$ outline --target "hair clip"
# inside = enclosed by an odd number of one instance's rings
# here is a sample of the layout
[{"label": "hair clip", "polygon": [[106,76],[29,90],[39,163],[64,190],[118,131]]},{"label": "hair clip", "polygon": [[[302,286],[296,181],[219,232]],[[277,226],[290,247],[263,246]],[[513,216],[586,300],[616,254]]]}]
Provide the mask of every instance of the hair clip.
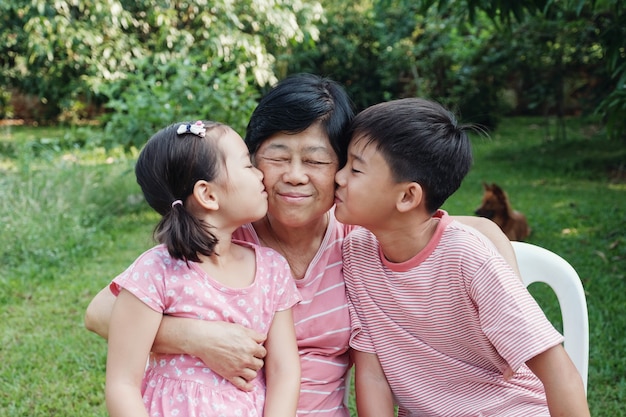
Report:
[{"label": "hair clip", "polygon": [[180,135],[191,133],[196,135],[200,137],[205,137],[206,129],[203,122],[199,120],[193,124],[181,124],[177,129],[177,134]]}]

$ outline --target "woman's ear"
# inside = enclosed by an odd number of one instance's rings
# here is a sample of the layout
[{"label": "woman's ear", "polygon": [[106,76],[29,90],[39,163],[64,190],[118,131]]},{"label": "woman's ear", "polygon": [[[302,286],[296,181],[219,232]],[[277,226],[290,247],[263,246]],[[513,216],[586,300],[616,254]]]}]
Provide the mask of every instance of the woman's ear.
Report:
[{"label": "woman's ear", "polygon": [[401,195],[396,203],[396,208],[401,212],[407,212],[412,210],[418,207],[422,203],[423,195],[423,189],[419,183],[415,182],[408,182],[404,184],[404,186]]},{"label": "woman's ear", "polygon": [[195,183],[193,190],[192,195],[198,205],[206,210],[217,210],[219,207],[219,199],[214,184],[208,182],[204,180],[200,180]]}]

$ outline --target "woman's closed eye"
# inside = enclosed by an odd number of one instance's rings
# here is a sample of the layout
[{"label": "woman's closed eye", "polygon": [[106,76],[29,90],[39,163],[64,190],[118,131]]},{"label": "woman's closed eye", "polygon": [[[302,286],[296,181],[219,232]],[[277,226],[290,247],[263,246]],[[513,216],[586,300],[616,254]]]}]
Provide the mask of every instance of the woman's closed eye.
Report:
[{"label": "woman's closed eye", "polygon": [[329,161],[311,160],[304,160],[303,162],[310,165],[329,165],[333,163]]},{"label": "woman's closed eye", "polygon": [[264,160],[272,162],[290,162],[290,158],[282,157],[268,157],[267,156],[263,157]]}]

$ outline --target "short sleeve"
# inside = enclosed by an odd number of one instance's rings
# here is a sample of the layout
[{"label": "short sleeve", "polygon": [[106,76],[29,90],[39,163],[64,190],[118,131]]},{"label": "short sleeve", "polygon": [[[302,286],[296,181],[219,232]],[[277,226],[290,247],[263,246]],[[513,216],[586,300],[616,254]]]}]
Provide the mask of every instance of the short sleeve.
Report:
[{"label": "short sleeve", "polygon": [[301,296],[298,290],[289,265],[283,256],[269,248],[257,247],[257,250],[260,254],[258,261],[263,264],[262,268],[269,268],[269,276],[274,287],[275,311],[282,311],[291,308],[301,301]]},{"label": "short sleeve", "polygon": [[[164,273],[168,267],[171,267],[171,262],[177,262],[169,257],[166,250],[156,247],[147,251],[138,258],[121,274],[116,277],[110,285],[111,292],[117,296],[123,288],[127,290],[153,310],[163,313],[166,308],[168,294],[166,294],[165,279]],[[181,269],[181,278],[184,273]],[[173,275],[172,279],[178,278]]]},{"label": "short sleeve", "polygon": [[513,371],[530,359],[563,341],[563,337],[552,325],[527,289],[503,259],[499,257],[492,257],[477,270],[470,289],[470,295],[476,304],[482,329],[492,344],[509,365]]},{"label": "short sleeve", "polygon": [[360,305],[358,298],[358,286],[362,284],[354,276],[354,272],[351,266],[352,265],[351,250],[351,240],[348,236],[344,241],[343,248],[343,270],[347,293],[348,305],[351,327],[351,331],[349,344],[351,348],[368,353],[376,353],[371,339],[368,334],[367,330],[363,325],[366,321],[362,319],[364,312],[356,306]]},{"label": "short sleeve", "polygon": [[283,260],[283,266],[282,283],[277,292],[280,298],[279,302],[277,306],[277,311],[282,311],[291,308],[302,300],[302,299],[291,273],[290,267],[287,262]]}]

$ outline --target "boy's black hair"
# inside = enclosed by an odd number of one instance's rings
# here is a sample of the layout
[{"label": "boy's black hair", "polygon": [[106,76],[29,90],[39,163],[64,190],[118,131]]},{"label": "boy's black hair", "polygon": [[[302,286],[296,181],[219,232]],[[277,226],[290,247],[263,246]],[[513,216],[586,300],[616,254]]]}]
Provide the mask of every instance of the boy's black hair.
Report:
[{"label": "boy's black hair", "polygon": [[351,130],[352,140],[364,140],[375,145],[385,159],[396,181],[409,181],[419,183],[425,191],[426,208],[431,214],[441,207],[448,197],[459,188],[463,179],[467,175],[472,163],[471,144],[467,135],[468,126],[459,125],[452,113],[436,102],[418,98],[408,98],[381,103],[367,108],[355,117]]},{"label": "boy's black hair", "polygon": [[311,74],[303,73],[288,77],[276,84],[267,94],[263,96],[251,117],[247,128],[245,140],[251,155],[255,154],[259,147],[265,140],[278,133],[295,134],[302,132],[318,121],[328,136],[331,145],[339,159],[340,166],[344,165],[346,160],[347,146],[349,141],[348,128],[354,116],[353,105],[344,89],[334,81]]},{"label": "boy's black hair", "polygon": [[[154,231],[155,240],[165,245],[173,258],[189,261],[199,262],[198,254],[209,256],[213,254],[218,239],[211,231],[211,226],[200,220],[189,212],[184,203],[187,197],[192,194],[196,182],[200,180],[213,181],[217,178],[223,165],[223,155],[217,144],[217,138],[226,133],[229,127],[220,123],[207,121],[204,125],[206,132],[204,137],[191,133],[178,134],[177,129],[182,124],[190,124],[190,122],[173,124],[159,131],[150,138],[140,153],[135,168],[136,178],[149,205],[162,216]],[[184,204],[172,204],[178,200]]]}]

